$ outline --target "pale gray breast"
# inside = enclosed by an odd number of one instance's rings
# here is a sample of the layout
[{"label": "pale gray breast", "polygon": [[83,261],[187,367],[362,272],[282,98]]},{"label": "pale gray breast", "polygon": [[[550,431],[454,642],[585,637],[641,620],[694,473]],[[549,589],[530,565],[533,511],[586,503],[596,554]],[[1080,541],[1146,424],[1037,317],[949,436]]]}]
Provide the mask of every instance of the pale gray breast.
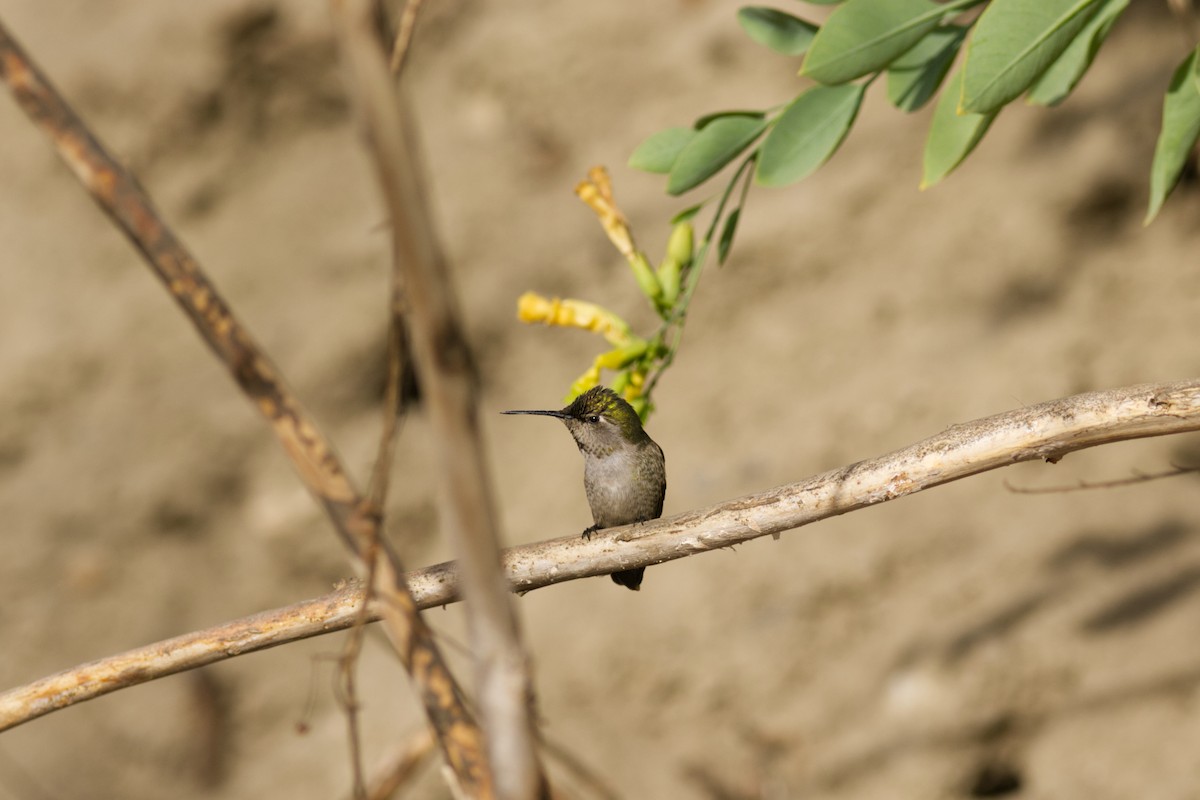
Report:
[{"label": "pale gray breast", "polygon": [[606,457],[589,456],[585,458],[585,481],[588,499],[595,525],[600,528],[613,527],[660,517],[665,491],[665,461],[661,450],[652,440],[636,448],[621,448]]}]

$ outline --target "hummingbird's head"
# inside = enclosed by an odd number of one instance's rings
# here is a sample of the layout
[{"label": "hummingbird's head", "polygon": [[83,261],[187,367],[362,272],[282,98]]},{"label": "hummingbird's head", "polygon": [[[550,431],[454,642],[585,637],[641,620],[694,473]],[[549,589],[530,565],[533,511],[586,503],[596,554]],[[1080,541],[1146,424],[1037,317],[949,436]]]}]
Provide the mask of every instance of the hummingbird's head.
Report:
[{"label": "hummingbird's head", "polygon": [[640,444],[649,438],[642,427],[640,418],[630,404],[607,387],[597,386],[578,396],[571,404],[559,411],[506,411],[505,414],[530,414],[556,417],[564,422],[582,452],[588,455],[603,457],[622,447]]}]

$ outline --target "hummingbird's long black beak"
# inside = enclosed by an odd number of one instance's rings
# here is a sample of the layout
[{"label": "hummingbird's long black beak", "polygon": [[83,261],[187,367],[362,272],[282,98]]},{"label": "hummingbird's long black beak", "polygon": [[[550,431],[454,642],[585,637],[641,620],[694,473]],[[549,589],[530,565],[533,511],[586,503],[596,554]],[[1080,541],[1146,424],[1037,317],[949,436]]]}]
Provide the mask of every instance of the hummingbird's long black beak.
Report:
[{"label": "hummingbird's long black beak", "polygon": [[501,412],[502,414],[511,415],[541,415],[564,419],[570,416],[562,411],[544,410],[510,410]]}]

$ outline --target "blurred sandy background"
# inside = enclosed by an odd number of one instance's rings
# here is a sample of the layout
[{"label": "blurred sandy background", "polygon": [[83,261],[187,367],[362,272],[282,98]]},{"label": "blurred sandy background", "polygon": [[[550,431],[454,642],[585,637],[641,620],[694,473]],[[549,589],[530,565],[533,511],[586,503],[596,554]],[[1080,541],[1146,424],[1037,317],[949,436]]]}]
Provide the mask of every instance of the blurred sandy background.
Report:
[{"label": "blurred sandy background", "polygon": [[[1116,478],[1200,459],[1200,440],[1190,437],[1126,444],[987,475],[740,548],[651,568],[638,595],[596,578],[535,592],[518,601],[534,658],[546,733],[630,798],[1183,798],[1200,796],[1200,518],[1193,477],[1107,491],[1040,496],[1012,495],[1002,481],[1031,486]],[[1194,332],[1200,305],[1200,193],[1185,187],[1149,230],[1140,226],[1163,89],[1186,44],[1164,3],[1134,3],[1075,97],[1057,111],[1011,107],[962,170],[933,191],[916,191],[928,112],[903,118],[874,91],[844,149],[812,179],[791,189],[753,191],[731,263],[705,275],[679,362],[662,383],[650,432],[668,454],[668,515],[796,479],[902,446],[954,423],[1075,392],[1200,375]],[[269,433],[147,271],[7,96],[0,104],[0,679],[5,688],[96,657],[324,592],[351,570]],[[600,344],[587,334],[520,326],[514,300],[525,289],[600,301],[647,330],[652,319],[592,216],[570,191],[591,164],[605,163],[643,246],[657,256],[681,201],[665,197],[662,180],[622,166],[644,135],[719,108],[767,108],[796,94],[795,65],[743,37],[730,2],[538,3],[428,2],[410,65],[438,214],[485,379],[482,409],[508,543],[566,535],[589,523],[578,454],[560,425],[499,417],[499,409],[553,406]],[[369,168],[350,120],[324,2],[0,0],[0,15],[110,147],[133,164],[163,211],[365,480],[378,430],[388,246]],[[349,792],[344,722],[330,691],[340,634],[236,660],[59,712],[0,736],[0,798],[333,798]],[[410,566],[441,560],[426,423],[418,412],[401,433],[391,528]],[[412,692],[377,633],[369,639],[362,676],[368,765],[420,724]],[[428,614],[460,664],[460,610]],[[449,796],[432,769],[409,796]],[[575,796],[590,795],[551,761],[552,776]]]}]

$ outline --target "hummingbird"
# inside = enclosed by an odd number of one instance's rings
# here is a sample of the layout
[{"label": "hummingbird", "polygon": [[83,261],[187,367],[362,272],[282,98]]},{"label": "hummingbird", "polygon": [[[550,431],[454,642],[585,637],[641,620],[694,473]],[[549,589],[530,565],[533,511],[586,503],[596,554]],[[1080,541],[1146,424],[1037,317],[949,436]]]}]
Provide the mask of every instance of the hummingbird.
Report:
[{"label": "hummingbird", "polygon": [[[501,413],[550,416],[562,420],[576,442],[585,462],[584,483],[594,523],[582,532],[585,539],[597,530],[655,519],[661,516],[666,487],[664,452],[644,430],[637,412],[620,395],[605,387],[597,386],[578,396],[571,404],[560,410],[514,410]],[[645,567],[611,573],[613,581],[632,590],[639,591]]]}]

